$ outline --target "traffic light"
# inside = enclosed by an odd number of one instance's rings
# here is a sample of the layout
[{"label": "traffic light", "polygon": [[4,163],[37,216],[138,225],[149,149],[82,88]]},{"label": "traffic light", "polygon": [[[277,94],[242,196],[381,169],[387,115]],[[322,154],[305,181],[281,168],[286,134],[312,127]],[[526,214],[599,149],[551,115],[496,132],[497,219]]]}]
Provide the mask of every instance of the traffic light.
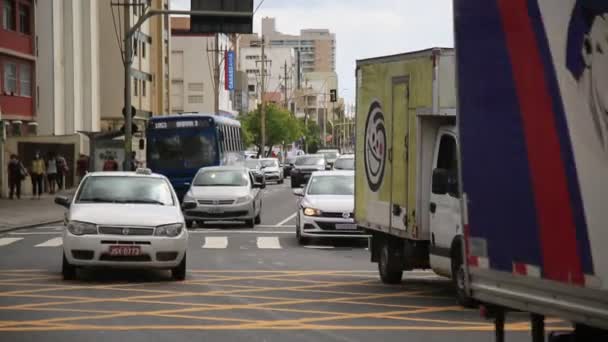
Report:
[{"label": "traffic light", "polygon": [[[130,113],[132,120],[136,115],[137,111],[135,107],[133,106],[131,106],[131,113]],[[138,126],[133,122],[132,123],[132,128],[131,132],[134,133],[138,132],[139,130]],[[122,113],[122,114],[126,122],[126,118],[127,112],[123,106]],[[120,130],[120,131],[124,133],[125,131],[125,125],[123,124]]]},{"label": "traffic light", "polygon": [[337,102],[337,90],[335,89],[331,89],[330,92],[330,101],[333,102]]},{"label": "traffic light", "polygon": [[253,0],[191,0],[191,11],[221,11],[230,14],[230,12],[245,12],[252,14],[244,17],[224,16],[209,16],[191,15],[191,33],[253,33]]}]

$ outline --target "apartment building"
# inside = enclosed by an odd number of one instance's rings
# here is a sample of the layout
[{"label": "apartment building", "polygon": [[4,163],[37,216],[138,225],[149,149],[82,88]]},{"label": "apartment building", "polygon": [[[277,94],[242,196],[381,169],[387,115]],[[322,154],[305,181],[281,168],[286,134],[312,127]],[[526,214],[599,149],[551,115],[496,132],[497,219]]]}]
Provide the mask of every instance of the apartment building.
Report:
[{"label": "apartment building", "polygon": [[262,19],[262,34],[269,47],[285,47],[294,48],[299,55],[301,68],[301,73],[316,72],[331,72],[335,71],[336,57],[336,39],[335,34],[326,29],[304,29],[300,31],[300,35],[290,35],[282,33],[276,30],[276,18],[266,17]]},{"label": "apartment building", "polygon": [[[131,72],[131,102],[136,110],[136,122],[143,128],[143,122],[152,116],[167,113],[170,90],[170,71],[169,54],[170,48],[169,21],[160,15],[149,19],[143,23],[132,39],[133,62]],[[124,34],[126,26],[131,28],[149,8],[169,8],[169,0],[130,1],[129,6],[112,6],[112,0],[103,0],[95,2],[98,6],[100,26],[106,34],[100,35],[100,65],[102,70],[101,77],[101,130],[118,130],[123,124],[122,110],[124,105],[124,70],[121,49],[123,45],[121,34],[113,34],[115,30],[120,33]]]},{"label": "apartment building", "polygon": [[[238,111],[233,104],[235,86],[233,91],[227,88],[225,67],[228,62],[226,52],[230,50],[234,51],[234,40],[227,35],[219,34],[216,47],[216,39],[214,34],[199,34],[190,32],[190,17],[172,17],[172,34],[171,62],[172,66],[171,91],[171,113],[192,112],[215,113],[216,104],[215,85],[214,77],[216,61],[219,65],[218,106],[219,114],[234,117],[238,116]],[[233,63],[236,69],[236,58]]]}]

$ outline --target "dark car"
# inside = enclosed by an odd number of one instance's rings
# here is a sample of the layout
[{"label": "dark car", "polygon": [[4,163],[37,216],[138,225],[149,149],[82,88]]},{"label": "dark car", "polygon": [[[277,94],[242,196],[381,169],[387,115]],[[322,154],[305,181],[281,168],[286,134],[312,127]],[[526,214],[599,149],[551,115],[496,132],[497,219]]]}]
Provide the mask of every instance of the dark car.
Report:
[{"label": "dark car", "polygon": [[287,157],[283,163],[282,165],[284,174],[284,177],[289,177],[294,166],[296,158],[295,156],[291,157]]},{"label": "dark car", "polygon": [[262,169],[262,167],[261,160],[257,159],[248,159],[244,161],[245,168],[246,167],[252,174],[256,183],[264,184],[265,185],[266,184],[266,180],[265,175]]},{"label": "dark car", "polygon": [[291,187],[295,188],[299,187],[304,184],[309,180],[312,173],[316,171],[323,171],[328,169],[327,163],[324,155],[320,154],[312,154],[310,155],[298,156],[295,161],[293,169],[291,171]]}]

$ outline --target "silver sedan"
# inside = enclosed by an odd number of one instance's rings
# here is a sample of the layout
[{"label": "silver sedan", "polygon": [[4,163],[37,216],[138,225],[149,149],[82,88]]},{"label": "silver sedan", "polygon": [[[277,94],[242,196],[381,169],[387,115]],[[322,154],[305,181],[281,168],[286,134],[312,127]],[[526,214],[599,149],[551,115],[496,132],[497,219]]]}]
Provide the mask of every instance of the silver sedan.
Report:
[{"label": "silver sedan", "polygon": [[183,199],[184,207],[189,208],[184,211],[187,227],[192,227],[194,222],[201,223],[212,221],[244,221],[248,227],[253,228],[255,224],[259,224],[262,204],[261,193],[260,189],[265,186],[256,182],[246,167],[231,167],[221,166],[200,169],[194,178],[189,190]]}]

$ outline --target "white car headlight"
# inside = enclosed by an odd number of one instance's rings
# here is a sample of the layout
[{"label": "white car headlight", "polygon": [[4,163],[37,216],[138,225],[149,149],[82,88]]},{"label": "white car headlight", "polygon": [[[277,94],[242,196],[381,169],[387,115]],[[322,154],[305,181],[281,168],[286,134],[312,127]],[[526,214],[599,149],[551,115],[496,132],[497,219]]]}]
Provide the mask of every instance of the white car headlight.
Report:
[{"label": "white car headlight", "polygon": [[85,222],[77,221],[70,221],[67,226],[68,231],[72,234],[75,235],[81,236],[82,235],[94,235],[98,234],[97,226],[94,224]]},{"label": "white car headlight", "polygon": [[155,236],[160,236],[175,237],[181,234],[181,233],[183,229],[183,224],[181,223],[177,223],[173,224],[163,225],[156,227],[155,234]]},{"label": "white car headlight", "polygon": [[321,215],[321,211],[318,209],[307,207],[306,206],[303,210],[304,215],[309,216],[319,216]]},{"label": "white car headlight", "polygon": [[246,203],[252,200],[254,198],[250,195],[246,195],[238,198],[237,199],[235,203],[237,204],[242,203]]},{"label": "white car headlight", "polygon": [[184,202],[197,202],[194,199],[194,197],[192,191],[189,190],[184,196],[183,201]]}]

